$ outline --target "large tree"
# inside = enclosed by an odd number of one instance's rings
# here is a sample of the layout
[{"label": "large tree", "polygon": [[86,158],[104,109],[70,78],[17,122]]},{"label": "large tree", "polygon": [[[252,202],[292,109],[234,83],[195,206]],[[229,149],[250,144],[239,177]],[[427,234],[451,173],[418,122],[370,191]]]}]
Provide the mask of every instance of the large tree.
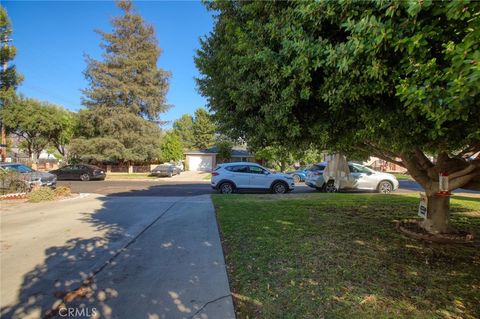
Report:
[{"label": "large tree", "polygon": [[194,140],[193,125],[193,117],[189,114],[184,114],[178,119],[173,122],[173,128],[174,130],[180,138],[183,145],[186,149],[191,150],[195,144]]},{"label": "large tree", "polygon": [[213,146],[215,141],[215,130],[216,130],[214,122],[213,122],[210,114],[203,108],[198,108],[194,114],[195,116],[193,126],[193,134],[194,146],[199,149],[204,149]]},{"label": "large tree", "polygon": [[441,2],[423,1],[342,1],[261,2],[219,1],[206,4],[217,13],[214,31],[203,41],[195,62],[203,75],[198,81],[199,87],[222,130],[235,137],[243,137],[252,145],[267,146],[272,143],[301,146],[306,143],[314,143],[334,151],[377,156],[405,167],[425,190],[429,201],[427,218],[423,225],[430,232],[449,232],[449,196],[437,196],[440,173],[449,173],[449,190],[465,186],[479,176],[480,160],[468,160],[469,156],[480,150],[480,110],[479,106],[480,72],[480,3],[464,1]]},{"label": "large tree", "polygon": [[102,36],[101,48],[105,51],[102,55],[103,61],[98,61],[87,56],[87,67],[85,75],[90,87],[84,90],[84,105],[93,110],[98,107],[117,108],[124,108],[137,115],[153,120],[158,119],[159,114],[167,110],[166,95],[168,88],[168,79],[170,74],[164,70],[157,67],[157,62],[161,53],[153,26],[145,23],[141,16],[134,12],[132,1],[117,1],[117,6],[123,10],[123,15],[112,19],[113,31],[109,33],[101,31],[96,32]]},{"label": "large tree", "polygon": [[5,125],[12,132],[22,138],[22,144],[30,157],[38,158],[43,150],[46,150],[48,146],[54,146],[64,157],[66,154],[65,147],[73,135],[74,125],[74,115],[69,111],[59,106],[29,98],[20,96],[15,98],[7,105],[0,110],[0,114]]},{"label": "large tree", "polygon": [[[123,15],[112,20],[113,29],[111,33],[97,31],[103,38],[101,46],[104,51],[101,62],[87,56],[87,67],[85,74],[90,86],[83,91],[84,95],[83,104],[88,108],[80,113],[80,124],[77,131],[77,138],[72,141],[72,149],[76,157],[86,160],[97,161],[130,161],[141,162],[159,159],[160,149],[161,131],[158,124],[160,113],[165,112],[169,107],[166,103],[169,73],[157,67],[157,62],[161,52],[152,26],[148,24],[135,12],[131,1],[118,1],[117,6],[123,10]],[[111,149],[106,148],[111,143]]]},{"label": "large tree", "polygon": [[[9,62],[13,60],[16,54],[16,48],[8,43],[12,40],[10,37],[12,30],[11,23],[6,11],[1,5],[0,8],[0,69],[0,109],[2,109],[12,102],[15,97],[15,90],[23,78],[17,73],[15,65],[12,64],[8,65]],[[1,138],[0,143],[5,144],[6,142],[6,127],[2,119],[0,122]],[[1,147],[1,161],[3,161],[5,156],[5,148]]]}]

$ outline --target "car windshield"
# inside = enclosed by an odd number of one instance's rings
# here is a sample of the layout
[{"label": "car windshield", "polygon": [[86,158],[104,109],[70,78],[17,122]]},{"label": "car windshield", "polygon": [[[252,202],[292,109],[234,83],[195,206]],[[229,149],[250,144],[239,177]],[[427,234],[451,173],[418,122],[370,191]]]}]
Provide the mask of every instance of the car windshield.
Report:
[{"label": "car windshield", "polygon": [[11,170],[16,171],[20,173],[26,173],[33,172],[33,171],[30,167],[23,165],[10,165],[5,167],[6,170]]}]

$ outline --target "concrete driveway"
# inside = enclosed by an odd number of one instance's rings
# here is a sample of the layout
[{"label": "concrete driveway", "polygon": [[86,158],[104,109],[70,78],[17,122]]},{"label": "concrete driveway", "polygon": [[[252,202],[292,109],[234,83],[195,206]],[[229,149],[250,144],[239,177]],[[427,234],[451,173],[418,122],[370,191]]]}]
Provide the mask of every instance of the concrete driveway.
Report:
[{"label": "concrete driveway", "polygon": [[40,318],[44,317],[73,318],[235,318],[213,206],[208,195],[185,197],[118,197],[89,195],[84,197],[58,202],[6,205],[2,203],[0,217],[1,239],[1,318]]}]

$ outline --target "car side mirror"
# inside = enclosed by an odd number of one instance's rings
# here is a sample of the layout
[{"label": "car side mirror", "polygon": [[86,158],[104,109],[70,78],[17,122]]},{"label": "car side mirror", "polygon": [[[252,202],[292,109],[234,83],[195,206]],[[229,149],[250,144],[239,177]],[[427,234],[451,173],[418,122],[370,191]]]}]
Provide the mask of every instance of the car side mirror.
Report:
[{"label": "car side mirror", "polygon": [[264,175],[270,175],[270,172],[266,171],[264,171]]}]

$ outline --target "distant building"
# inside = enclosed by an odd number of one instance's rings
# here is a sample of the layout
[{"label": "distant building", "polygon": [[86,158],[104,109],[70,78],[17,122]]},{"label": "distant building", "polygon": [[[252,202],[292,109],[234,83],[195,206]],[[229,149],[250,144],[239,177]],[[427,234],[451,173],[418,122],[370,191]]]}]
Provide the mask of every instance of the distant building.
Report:
[{"label": "distant building", "polygon": [[[368,160],[363,162],[363,165],[368,166],[377,171],[384,172],[391,172],[404,173],[408,170],[407,169],[397,164],[389,162],[385,160],[375,157],[370,157]],[[397,160],[401,161],[401,158]]]},{"label": "distant building", "polygon": [[[218,153],[218,148],[216,147],[206,149],[202,150],[197,150],[185,152],[186,159],[185,161],[186,165],[186,169],[193,171],[210,171],[214,169],[218,163],[217,157]],[[232,148],[230,162],[255,162],[255,157],[247,149],[243,148],[237,148]]]}]

